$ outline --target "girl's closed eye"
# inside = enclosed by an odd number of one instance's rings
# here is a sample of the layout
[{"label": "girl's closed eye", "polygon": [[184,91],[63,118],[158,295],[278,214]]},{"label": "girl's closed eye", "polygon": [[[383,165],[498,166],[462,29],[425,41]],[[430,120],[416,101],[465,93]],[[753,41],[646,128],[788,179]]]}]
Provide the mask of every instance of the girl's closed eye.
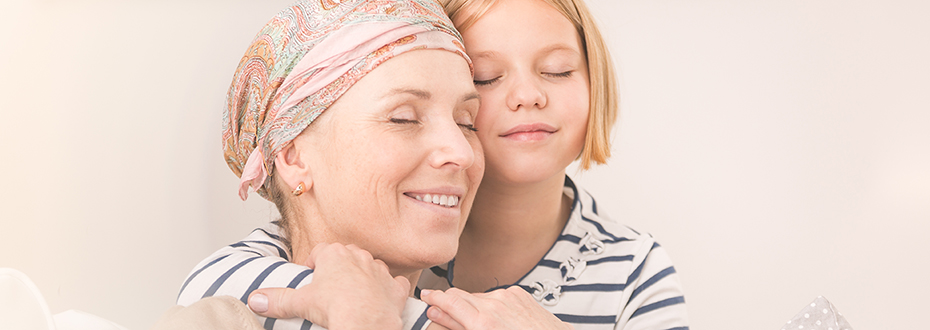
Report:
[{"label": "girl's closed eye", "polygon": [[544,72],[543,74],[550,77],[555,78],[564,78],[571,77],[574,71],[575,70],[568,70],[570,71],[560,72],[554,72],[556,73],[550,72]]}]

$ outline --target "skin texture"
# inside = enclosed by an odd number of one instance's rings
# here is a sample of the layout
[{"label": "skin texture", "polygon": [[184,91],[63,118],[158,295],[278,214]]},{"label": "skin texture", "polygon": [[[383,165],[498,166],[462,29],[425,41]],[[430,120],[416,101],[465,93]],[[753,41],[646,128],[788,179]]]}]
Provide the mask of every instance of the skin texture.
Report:
[{"label": "skin texture", "polygon": [[[329,242],[357,245],[388,265],[393,275],[407,276],[419,272],[422,268],[451,259],[457,248],[456,239],[462,230],[483,172],[483,156],[477,137],[470,129],[478,104],[477,95],[468,80],[469,71],[463,58],[450,52],[439,50],[419,50],[402,54],[385,62],[359,81],[325,112],[276,159],[276,169],[290,189],[304,181],[308,191],[295,199],[303,220],[296,222],[292,245],[295,260],[304,260],[315,244]],[[457,196],[461,202],[452,208],[416,200],[413,195],[438,194]]]}]

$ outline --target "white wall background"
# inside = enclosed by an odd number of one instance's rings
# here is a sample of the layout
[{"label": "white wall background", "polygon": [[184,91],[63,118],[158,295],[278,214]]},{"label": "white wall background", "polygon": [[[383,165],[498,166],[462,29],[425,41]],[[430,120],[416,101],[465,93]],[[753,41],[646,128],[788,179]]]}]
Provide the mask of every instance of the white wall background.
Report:
[{"label": "white wall background", "polygon": [[[614,218],[654,234],[670,251],[684,282],[694,329],[777,329],[818,294],[829,298],[857,329],[915,329],[923,325],[930,294],[930,243],[925,237],[930,231],[930,59],[930,3],[916,0],[879,1],[795,0],[588,0],[605,30],[620,70],[622,115],[611,164],[577,176]],[[154,1],[80,0],[1,0],[0,13],[0,267],[15,267],[33,278],[55,313],[74,308],[103,316],[134,329],[147,329],[173,302],[183,278],[198,260],[272,217],[274,208],[257,197],[243,204],[235,195],[236,180],[220,157],[219,118],[225,92],[238,60],[259,27],[292,0]]]}]

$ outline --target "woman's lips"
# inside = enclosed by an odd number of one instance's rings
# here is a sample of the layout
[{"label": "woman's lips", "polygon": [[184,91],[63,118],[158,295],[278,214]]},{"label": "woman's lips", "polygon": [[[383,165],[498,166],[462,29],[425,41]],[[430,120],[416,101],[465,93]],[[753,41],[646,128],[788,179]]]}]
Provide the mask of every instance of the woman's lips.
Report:
[{"label": "woman's lips", "polygon": [[549,125],[541,123],[535,123],[533,124],[526,124],[518,125],[498,136],[518,141],[541,141],[559,130]]},{"label": "woman's lips", "polygon": [[420,194],[404,193],[409,197],[411,197],[419,201],[433,204],[445,207],[454,207],[458,205],[460,201],[460,197],[456,195],[436,194]]},{"label": "woman's lips", "polygon": [[409,191],[402,193],[405,195],[420,202],[431,204],[447,208],[454,208],[460,205],[462,197],[466,194],[467,189],[461,187],[451,186],[447,186],[443,187],[438,187],[413,191]]}]

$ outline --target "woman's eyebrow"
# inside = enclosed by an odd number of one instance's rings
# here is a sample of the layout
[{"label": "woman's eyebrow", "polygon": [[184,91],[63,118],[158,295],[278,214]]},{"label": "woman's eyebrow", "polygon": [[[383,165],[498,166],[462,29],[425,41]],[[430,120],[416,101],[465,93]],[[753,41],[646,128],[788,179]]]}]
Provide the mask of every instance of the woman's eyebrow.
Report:
[{"label": "woman's eyebrow", "polygon": [[469,58],[470,56],[474,61],[474,59],[485,58],[493,58],[499,56],[499,52],[493,51],[482,51],[484,52],[479,52],[471,54],[469,54]]},{"label": "woman's eyebrow", "polygon": [[[432,97],[431,92],[422,89],[408,88],[396,88],[387,93],[382,97],[390,97],[402,94],[408,94],[413,96],[419,99],[428,100]],[[477,91],[473,91],[463,96],[461,100],[463,102],[469,101],[475,99],[480,99],[480,95]]]},{"label": "woman's eyebrow", "polygon": [[474,99],[480,100],[480,94],[476,91],[475,91],[465,95],[462,99],[462,102],[466,102],[472,100],[476,100]]},{"label": "woman's eyebrow", "polygon": [[429,100],[432,95],[429,91],[421,89],[411,88],[395,88],[386,93],[382,98],[387,97],[395,96],[401,94],[407,94],[412,95],[417,98],[425,100]]}]

